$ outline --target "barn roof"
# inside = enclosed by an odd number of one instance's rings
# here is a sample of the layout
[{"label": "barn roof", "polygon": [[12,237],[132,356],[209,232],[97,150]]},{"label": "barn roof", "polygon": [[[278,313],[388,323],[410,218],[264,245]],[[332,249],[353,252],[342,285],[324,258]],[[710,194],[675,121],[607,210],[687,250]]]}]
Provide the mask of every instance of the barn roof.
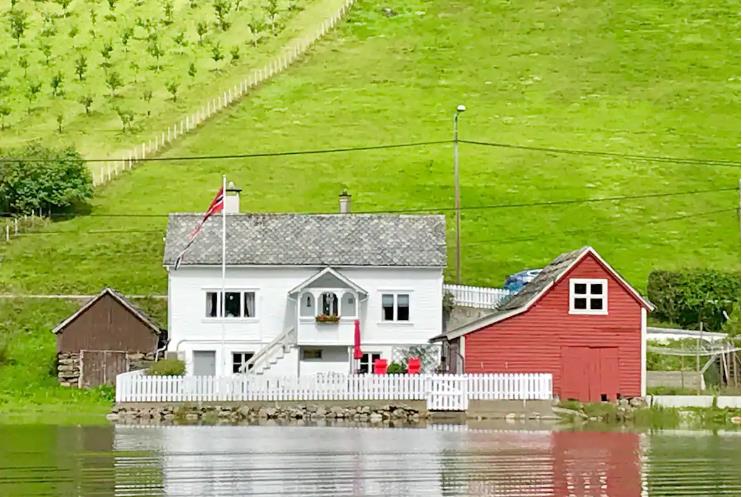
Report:
[{"label": "barn roof", "polygon": [[[295,265],[318,266],[407,266],[444,267],[446,263],[446,245],[445,218],[441,215],[341,214],[312,215],[308,214],[227,214],[226,219],[226,257],[228,265]],[[214,216],[209,219],[183,258],[181,265],[221,265],[222,250],[221,243],[222,231],[221,216]],[[169,216],[164,255],[164,265],[172,266],[189,239],[189,234],[204,215],[176,213]]]},{"label": "barn roof", "polygon": [[655,309],[653,305],[643,297],[607,263],[599,255],[592,247],[587,246],[579,249],[561,254],[543,268],[539,275],[533,280],[525,285],[522,289],[495,312],[479,319],[437,336],[432,340],[452,339],[504,320],[527,311],[534,304],[572,268],[589,254],[593,255],[606,271],[612,274],[617,280],[640,304],[649,310]]},{"label": "barn roof", "polygon": [[92,298],[83,306],[55,327],[52,332],[56,334],[61,332],[79,316],[106,295],[109,295],[120,303],[132,313],[132,314],[148,327],[153,330],[154,333],[159,334],[162,332],[162,328],[149,316],[144,311],[127,299],[120,293],[110,288],[104,288],[98,295]]}]

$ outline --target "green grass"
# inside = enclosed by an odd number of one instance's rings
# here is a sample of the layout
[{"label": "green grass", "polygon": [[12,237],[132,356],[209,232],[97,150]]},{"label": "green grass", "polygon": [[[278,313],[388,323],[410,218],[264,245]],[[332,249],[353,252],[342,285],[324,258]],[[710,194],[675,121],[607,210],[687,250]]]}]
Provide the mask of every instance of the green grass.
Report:
[{"label": "green grass", "polygon": [[[469,107],[461,118],[461,138],[530,145],[641,154],[732,160],[740,158],[739,7],[730,1],[642,2],[499,2],[397,0],[386,4],[397,13],[388,18],[376,2],[360,1],[343,24],[320,43],[301,62],[167,152],[166,156],[310,149],[449,139],[453,108],[461,102]],[[729,270],[739,268],[738,192],[729,192],[554,206],[476,209],[481,206],[736,187],[740,176],[737,168],[685,165],[461,145],[463,283],[499,286],[508,273],[543,265],[563,251],[590,244],[642,291],[650,269],[696,266]],[[125,293],[166,293],[166,274],[161,266],[163,234],[168,211],[203,211],[218,187],[223,173],[243,188],[242,209],[248,211],[335,212],[338,193],[345,187],[354,195],[354,211],[442,208],[453,205],[451,145],[348,153],[214,161],[146,163],[97,192],[90,215],[59,221],[0,246],[0,292],[94,293],[109,285]],[[53,323],[68,311],[27,302],[11,320],[21,325],[33,308]],[[447,280],[453,277],[453,216],[447,211],[450,255]]]},{"label": "green grass", "polygon": [[[66,17],[59,3],[20,0],[13,10],[28,13],[28,27],[18,47],[10,31],[10,1],[4,0],[0,2],[0,74],[9,71],[0,83],[0,107],[7,106],[11,113],[4,119],[5,129],[0,131],[0,148],[15,146],[37,139],[59,143],[74,143],[85,156],[107,157],[150,139],[175,122],[205,105],[208,98],[216,97],[271,59],[291,41],[316,31],[323,20],[330,16],[340,4],[335,0],[280,0],[274,30],[266,23],[268,3],[242,1],[239,11],[232,8],[227,17],[231,25],[225,32],[217,24],[212,1],[173,0],[173,23],[166,24],[164,2],[153,0],[118,0],[113,12],[106,1],[72,0]],[[159,62],[149,53],[148,32],[155,32],[163,53]],[[132,129],[124,133],[116,107],[135,113]],[[114,97],[105,81],[111,72],[118,73],[123,83]],[[81,54],[87,59],[87,72],[83,81],[78,78],[75,62]],[[60,96],[52,95],[51,79],[58,71],[63,77]],[[34,83],[41,83],[41,91],[32,102],[26,98],[28,87]],[[248,26],[252,19],[264,19],[264,27],[253,37]],[[109,42],[113,49],[108,68],[101,66],[106,61],[100,50]],[[196,27],[201,20],[208,23],[208,31],[200,44]],[[87,94],[94,98],[88,115],[79,100]],[[176,102],[165,86],[172,80],[179,84]],[[218,62],[213,61],[212,50],[218,43],[224,58]],[[126,46],[122,42],[122,33],[133,28],[133,33]],[[17,62],[25,56],[30,65],[25,71]],[[145,88],[153,92],[149,104],[143,98]],[[51,51],[48,65],[42,47],[48,45]],[[239,59],[232,60],[231,49],[239,48]],[[56,121],[59,114],[63,118],[61,134]],[[196,68],[195,76],[188,75],[191,62]],[[175,40],[182,32],[184,41],[182,45]],[[69,35],[74,28],[78,32],[73,38]]]}]

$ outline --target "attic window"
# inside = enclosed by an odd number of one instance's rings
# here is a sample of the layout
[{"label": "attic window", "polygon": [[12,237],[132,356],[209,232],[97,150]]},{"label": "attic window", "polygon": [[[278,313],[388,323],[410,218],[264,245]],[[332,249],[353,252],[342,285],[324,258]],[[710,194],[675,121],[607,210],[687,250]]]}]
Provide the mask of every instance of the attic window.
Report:
[{"label": "attic window", "polygon": [[607,314],[608,309],[607,294],[607,280],[603,279],[570,279],[570,314]]}]

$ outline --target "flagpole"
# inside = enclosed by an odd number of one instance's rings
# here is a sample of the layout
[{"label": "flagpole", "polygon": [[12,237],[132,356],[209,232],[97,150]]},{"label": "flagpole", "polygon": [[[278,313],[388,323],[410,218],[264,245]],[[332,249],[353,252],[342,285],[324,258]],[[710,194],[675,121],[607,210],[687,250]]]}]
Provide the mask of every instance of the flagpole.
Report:
[{"label": "flagpole", "polygon": [[221,274],[222,283],[221,302],[221,342],[222,365],[226,364],[225,349],[225,330],[226,308],[226,294],[225,292],[226,282],[226,203],[226,175],[223,175],[222,182],[222,241]]}]

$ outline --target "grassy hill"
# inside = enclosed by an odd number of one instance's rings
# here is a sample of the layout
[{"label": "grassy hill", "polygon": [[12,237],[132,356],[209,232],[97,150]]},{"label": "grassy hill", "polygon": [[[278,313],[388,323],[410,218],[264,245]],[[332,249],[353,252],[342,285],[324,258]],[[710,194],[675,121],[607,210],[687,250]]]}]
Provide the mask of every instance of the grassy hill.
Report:
[{"label": "grassy hill", "polygon": [[[0,148],[17,145],[36,139],[64,144],[73,143],[87,156],[106,157],[149,139],[185,115],[203,106],[208,98],[218,96],[274,56],[290,41],[314,31],[338,7],[336,0],[284,0],[253,2],[230,0],[206,1],[184,0],[117,0],[105,1],[63,0],[53,1],[21,0],[14,2],[3,0],[0,5],[0,128]],[[125,133],[119,112],[131,114],[133,120]],[[17,39],[14,34],[17,25],[26,26]],[[83,103],[86,96],[91,98],[88,113]],[[216,13],[223,7],[222,23]],[[60,83],[57,89],[52,86],[55,79]],[[175,97],[168,88],[175,88]]]},{"label": "grassy hill", "polygon": [[[461,138],[521,145],[704,159],[738,160],[740,139],[739,16],[737,3],[725,1],[642,2],[501,2],[405,0],[385,3],[361,1],[343,25],[315,48],[307,59],[167,152],[171,156],[299,150],[450,139],[453,108],[461,102],[469,107],[461,117]],[[461,152],[463,272],[465,284],[500,285],[508,273],[545,264],[558,253],[589,243],[641,290],[651,269],[697,266],[739,269],[738,191],[536,206],[528,204],[617,196],[737,188],[738,167],[642,161],[620,156],[609,158],[462,144]],[[93,293],[108,285],[127,293],[165,293],[167,276],[161,267],[162,239],[168,211],[203,211],[225,174],[243,188],[242,210],[292,212],[335,212],[338,192],[347,187],[354,196],[354,211],[448,208],[453,205],[451,144],[385,150],[211,161],[145,163],[96,193],[90,215],[62,220],[0,246],[0,292]],[[40,325],[27,333],[47,337],[39,312],[48,314],[44,326],[65,314],[59,306],[0,302],[0,315],[11,315],[4,328],[12,332],[32,314]],[[453,275],[453,218],[448,210],[450,257],[447,280]]]}]

